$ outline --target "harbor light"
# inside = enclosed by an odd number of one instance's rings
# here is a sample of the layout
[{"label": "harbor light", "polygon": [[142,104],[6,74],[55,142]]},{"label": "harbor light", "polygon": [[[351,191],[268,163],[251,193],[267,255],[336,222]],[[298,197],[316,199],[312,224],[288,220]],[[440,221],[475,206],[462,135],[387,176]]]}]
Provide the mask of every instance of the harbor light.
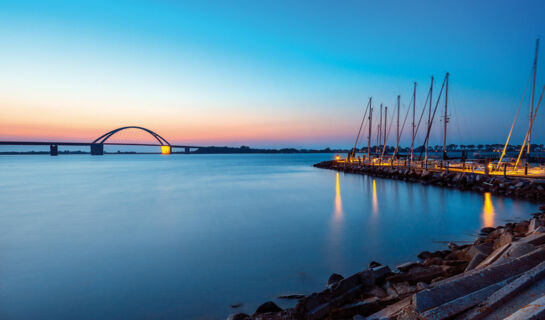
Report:
[{"label": "harbor light", "polygon": [[340,155],[336,155],[335,158],[336,161],[339,161],[340,159]]},{"label": "harbor light", "polygon": [[167,145],[163,145],[162,147],[161,145],[161,154],[171,154],[171,146]]}]

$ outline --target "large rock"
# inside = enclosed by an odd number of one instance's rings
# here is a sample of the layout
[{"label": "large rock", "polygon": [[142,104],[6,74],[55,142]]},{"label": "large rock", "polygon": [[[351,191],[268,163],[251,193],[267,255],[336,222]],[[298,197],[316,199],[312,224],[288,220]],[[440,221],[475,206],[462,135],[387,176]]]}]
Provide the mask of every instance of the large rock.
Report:
[{"label": "large rock", "polygon": [[264,303],[258,307],[255,313],[256,315],[259,314],[267,313],[276,312],[282,311],[283,310],[274,303],[275,302],[269,301]]},{"label": "large rock", "polygon": [[341,275],[336,273],[333,273],[329,278],[327,284],[328,286],[338,282],[344,279],[345,278]]},{"label": "large rock", "polygon": [[408,271],[412,268],[418,266],[422,265],[421,264],[417,262],[406,262],[404,263],[399,265],[395,268],[398,269],[400,271],[404,272]]},{"label": "large rock", "polygon": [[520,309],[516,312],[510,315],[509,317],[505,318],[505,320],[536,320],[545,319],[545,295],[533,301],[533,302],[528,305],[530,307],[525,307]]},{"label": "large rock", "polygon": [[234,313],[236,314],[232,314],[227,317],[227,320],[244,320],[249,319],[249,315],[248,315],[244,313]]},{"label": "large rock", "polygon": [[413,305],[417,312],[423,312],[431,309],[453,300],[514,276],[520,274],[542,262],[545,258],[545,248],[540,248],[528,254],[500,265],[496,265],[480,270],[473,270],[466,273],[438,283],[433,287],[414,294]]},{"label": "large rock", "polygon": [[474,268],[477,269],[481,269],[486,267],[493,263],[495,261],[500,257],[508,250],[512,243],[508,243],[501,247],[496,249],[489,255],[480,263]]},{"label": "large rock", "polygon": [[362,301],[351,304],[346,305],[340,308],[339,308],[332,312],[332,318],[336,319],[340,318],[344,319],[352,317],[356,315],[361,315],[366,316],[376,312],[381,309],[385,306],[376,296],[372,298],[366,299]]},{"label": "large rock", "polygon": [[510,282],[513,279],[509,279],[491,285],[455,299],[431,309],[424,312],[421,315],[423,319],[447,319],[462,312],[471,308]]},{"label": "large rock", "polygon": [[536,228],[537,230],[539,226],[542,226],[542,223],[540,219],[534,218],[532,220],[531,218],[528,229],[528,233],[532,233],[536,231]]},{"label": "large rock", "polygon": [[471,320],[483,319],[487,314],[503,305],[509,300],[514,298],[518,294],[533,284],[545,277],[545,262],[542,263],[527,271],[510,283],[501,287],[496,291],[486,297],[483,302],[479,304],[478,308],[467,315],[466,319]]},{"label": "large rock", "polygon": [[494,249],[500,248],[501,247],[512,242],[513,240],[513,235],[511,232],[507,231],[506,231],[502,233],[501,234],[494,242]]},{"label": "large rock", "polygon": [[386,278],[388,280],[391,282],[400,282],[407,281],[412,284],[416,284],[418,282],[429,282],[433,279],[443,275],[443,270],[441,266],[433,265],[426,267],[422,266],[414,267],[410,271],[406,273],[396,274]]},{"label": "large rock", "polygon": [[501,264],[511,260],[515,259],[531,252],[535,250],[536,246],[528,243],[522,242],[513,242],[492,264],[492,265]]},{"label": "large rock", "polygon": [[531,244],[537,246],[545,244],[545,233],[534,233],[518,240],[519,242],[523,242]]},{"label": "large rock", "polygon": [[465,270],[465,272],[475,269],[479,264],[487,258],[487,255],[481,252],[477,252],[470,261]]}]

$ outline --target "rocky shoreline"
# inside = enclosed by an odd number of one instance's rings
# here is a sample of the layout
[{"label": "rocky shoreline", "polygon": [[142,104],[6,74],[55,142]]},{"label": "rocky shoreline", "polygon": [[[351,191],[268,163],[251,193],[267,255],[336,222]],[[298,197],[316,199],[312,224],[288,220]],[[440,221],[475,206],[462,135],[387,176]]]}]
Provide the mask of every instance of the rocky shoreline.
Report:
[{"label": "rocky shoreline", "polygon": [[545,206],[540,206],[541,212],[535,213],[532,219],[493,228],[483,228],[473,244],[459,245],[450,242],[447,249],[433,252],[425,251],[418,254],[417,260],[404,263],[394,269],[372,261],[367,269],[346,277],[336,274],[331,275],[324,290],[302,297],[294,308],[283,310],[271,301],[262,304],[252,316],[241,313],[230,315],[227,320],[263,320],[374,319],[531,319],[545,319],[545,304],[533,303],[534,300],[545,299],[545,211]]},{"label": "rocky shoreline", "polygon": [[469,190],[482,193],[487,192],[498,195],[540,201],[545,199],[545,180],[517,177],[504,177],[501,175],[490,175],[490,176],[468,172],[435,172],[431,170],[410,170],[405,167],[375,166],[348,164],[343,162],[331,161],[324,161],[314,165],[315,167],[334,170],[348,173],[361,174],[372,176],[420,183],[465,190]]},{"label": "rocky shoreline", "polygon": [[[397,319],[545,319],[545,206],[540,206],[540,213],[534,213],[532,219],[493,228],[483,228],[473,244],[459,245],[449,242],[448,249],[432,252],[425,251],[418,254],[416,260],[401,264],[392,269],[377,262],[371,262],[367,269],[346,277],[336,274],[331,275],[324,290],[305,296],[297,296],[298,302],[295,307],[283,310],[271,301],[261,304],[253,315],[239,313],[230,315],[227,320],[290,320],[351,319],[356,320]],[[535,200],[545,199],[545,181],[477,175],[472,173],[414,172],[409,170],[384,167],[364,167],[346,166],[333,160],[314,165],[317,167],[423,183]]]}]

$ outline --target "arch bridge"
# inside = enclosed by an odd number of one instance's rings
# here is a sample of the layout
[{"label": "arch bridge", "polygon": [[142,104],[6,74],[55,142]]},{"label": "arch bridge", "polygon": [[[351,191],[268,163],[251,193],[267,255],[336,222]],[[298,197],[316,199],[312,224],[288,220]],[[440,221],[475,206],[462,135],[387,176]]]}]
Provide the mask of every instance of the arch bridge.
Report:
[{"label": "arch bridge", "polygon": [[[189,153],[191,149],[196,149],[201,148],[200,146],[184,145],[172,145],[164,138],[152,130],[138,126],[125,126],[110,131],[100,136],[92,142],[58,142],[52,141],[0,141],[0,145],[50,145],[50,154],[54,156],[58,155],[58,146],[89,146],[91,155],[104,155],[104,145],[114,145],[137,146],[161,146],[161,153],[166,154],[170,154],[173,148],[178,148],[183,149],[185,153]],[[114,135],[119,132],[128,129],[135,129],[143,131],[152,136],[158,143],[127,143],[107,142]]]}]

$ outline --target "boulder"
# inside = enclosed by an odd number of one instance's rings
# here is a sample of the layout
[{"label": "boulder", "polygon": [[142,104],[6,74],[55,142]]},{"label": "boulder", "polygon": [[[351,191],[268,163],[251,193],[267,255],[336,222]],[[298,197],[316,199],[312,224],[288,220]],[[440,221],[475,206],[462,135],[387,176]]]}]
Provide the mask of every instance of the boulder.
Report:
[{"label": "boulder", "polygon": [[416,284],[416,288],[418,291],[423,290],[428,288],[430,286],[427,283],[423,282],[419,282]]},{"label": "boulder", "polygon": [[455,251],[453,250],[458,250],[459,248],[460,247],[453,242],[449,242],[448,245],[449,249]]},{"label": "boulder", "polygon": [[514,259],[518,258],[535,250],[536,246],[528,243],[522,242],[517,242],[512,243],[491,265],[501,264]]},{"label": "boulder", "polygon": [[495,250],[489,255],[480,263],[474,268],[476,269],[481,269],[486,267],[498,259],[502,254],[508,250],[511,245],[511,243],[509,243]]},{"label": "boulder", "polygon": [[360,272],[360,276],[362,277],[362,282],[363,282],[368,285],[371,284],[370,282],[374,283],[383,281],[384,279],[392,273],[391,269],[387,266],[382,265],[377,267],[370,269],[371,273],[371,277],[370,277],[368,272],[364,272],[366,271]]},{"label": "boulder", "polygon": [[423,260],[430,258],[434,257],[433,256],[431,252],[427,251],[424,251],[420,253],[416,256],[420,259]]},{"label": "boulder", "polygon": [[531,219],[529,224],[527,232],[530,233],[535,232],[537,228],[543,225],[541,220],[537,218],[532,218],[534,219]]},{"label": "boulder", "polygon": [[328,286],[338,282],[344,279],[345,278],[341,275],[336,273],[333,273],[329,278],[327,283],[328,285]]},{"label": "boulder", "polygon": [[369,268],[373,268],[383,265],[380,263],[375,261],[371,261],[369,264]]},{"label": "boulder", "polygon": [[372,297],[356,303],[346,305],[334,310],[332,313],[332,318],[336,319],[341,318],[345,319],[357,315],[361,315],[366,316],[376,312],[383,308],[385,305],[376,297]]},{"label": "boulder", "polygon": [[249,315],[248,315],[244,313],[234,313],[236,314],[232,314],[227,317],[227,320],[244,320],[249,319]]},{"label": "boulder", "polygon": [[535,232],[525,237],[518,240],[519,242],[523,242],[528,243],[533,245],[538,246],[545,244],[545,233]]},{"label": "boulder", "polygon": [[409,272],[400,274],[396,274],[386,278],[388,280],[391,282],[400,282],[407,281],[410,283],[425,282],[429,282],[433,279],[443,275],[443,269],[439,266],[433,265],[428,267],[420,266],[412,268]]},{"label": "boulder", "polygon": [[489,256],[481,252],[477,252],[472,258],[464,271],[466,272],[474,269],[488,257]]},{"label": "boulder", "polygon": [[472,259],[478,254],[483,254],[487,256],[493,251],[493,243],[481,243],[483,244],[474,245],[469,247],[466,252],[470,259]]},{"label": "boulder", "polygon": [[521,221],[514,226],[513,231],[519,233],[523,234],[529,231],[529,227],[530,223],[527,221]]},{"label": "boulder", "polygon": [[534,267],[545,259],[545,248],[540,248],[519,258],[502,264],[491,266],[482,270],[474,270],[441,282],[430,288],[417,293],[413,297],[413,306],[417,312],[423,312],[429,310],[453,300],[475,292],[481,289],[513,277],[522,273]]},{"label": "boulder", "polygon": [[507,231],[506,231],[502,233],[501,234],[494,242],[494,249],[500,248],[501,247],[512,242],[513,240],[513,235],[511,232]]},{"label": "boulder", "polygon": [[388,295],[386,291],[386,290],[378,286],[373,286],[372,288],[366,291],[365,292],[365,293],[382,299],[383,298],[384,298]]},{"label": "boulder", "polygon": [[397,293],[403,296],[412,293],[416,291],[416,287],[409,285],[410,284],[406,281],[402,282],[395,283],[392,285]]},{"label": "boulder", "polygon": [[396,268],[400,271],[404,272],[408,271],[412,268],[418,266],[422,265],[421,264],[417,262],[406,262],[402,264],[397,266]]},{"label": "boulder", "polygon": [[443,263],[443,259],[442,259],[438,257],[433,257],[425,259],[422,263],[423,266],[440,265],[444,264]]},{"label": "boulder", "polygon": [[[388,306],[373,314],[365,318],[369,320],[390,319],[397,319],[400,314],[407,308],[410,308],[411,303],[411,299],[412,298],[408,297]],[[406,317],[401,319],[411,319]]]},{"label": "boulder", "polygon": [[276,312],[282,311],[283,310],[274,303],[275,302],[269,301],[264,303],[258,307],[255,313],[256,315],[259,314],[267,313]]},{"label": "boulder", "polygon": [[492,232],[497,229],[493,228],[494,227],[484,227],[486,228],[482,228],[481,231],[482,233],[486,233],[487,234]]},{"label": "boulder", "polygon": [[385,289],[388,296],[392,298],[397,299],[399,295],[391,283],[387,281],[384,285],[384,289]]}]

